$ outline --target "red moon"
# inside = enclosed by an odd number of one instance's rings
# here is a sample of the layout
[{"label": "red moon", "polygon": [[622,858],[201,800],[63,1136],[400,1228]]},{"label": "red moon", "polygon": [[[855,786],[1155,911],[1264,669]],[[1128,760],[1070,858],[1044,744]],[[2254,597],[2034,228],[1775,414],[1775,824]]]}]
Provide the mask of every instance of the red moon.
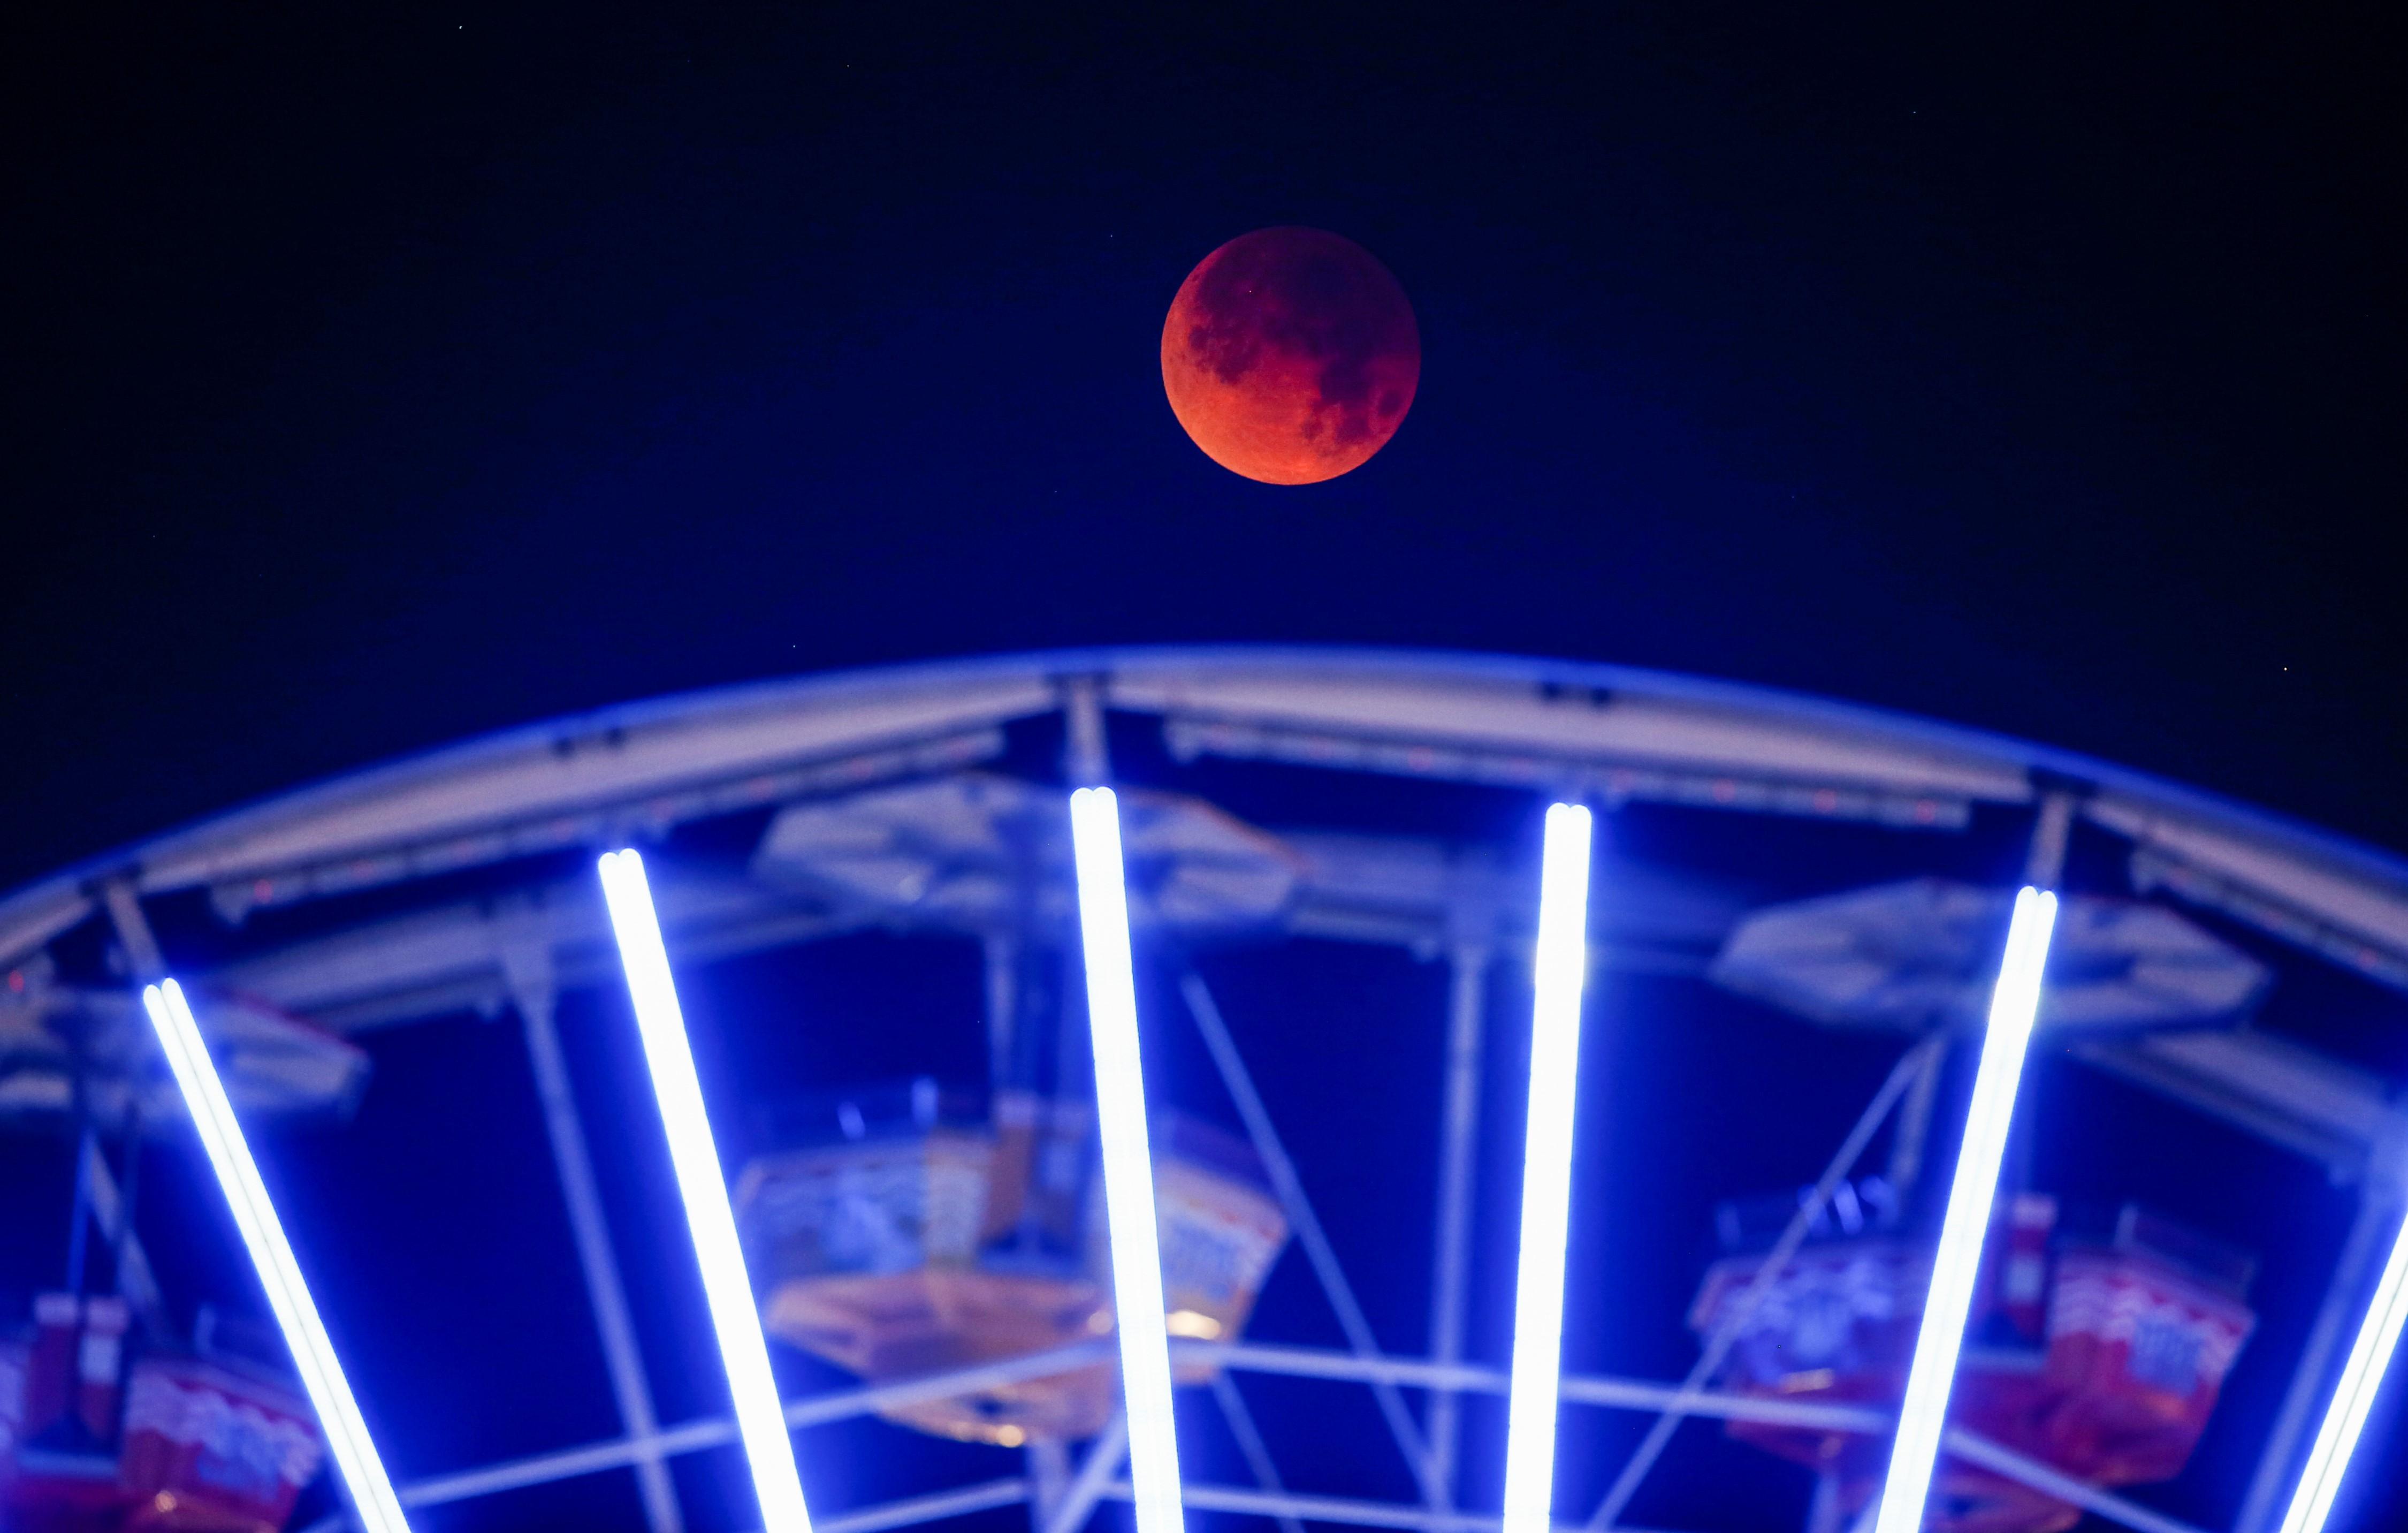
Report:
[{"label": "red moon", "polygon": [[1396,280],[1367,250],[1337,235],[1303,227],[1272,227],[1240,236],[1213,251],[1185,278],[1168,311],[1161,341],[1162,378],[1174,415],[1200,449],[1220,465],[1251,479],[1276,484],[1305,484],[1331,479],[1364,464],[1392,438],[1414,399],[1420,368],[1420,342],[1413,311]]}]

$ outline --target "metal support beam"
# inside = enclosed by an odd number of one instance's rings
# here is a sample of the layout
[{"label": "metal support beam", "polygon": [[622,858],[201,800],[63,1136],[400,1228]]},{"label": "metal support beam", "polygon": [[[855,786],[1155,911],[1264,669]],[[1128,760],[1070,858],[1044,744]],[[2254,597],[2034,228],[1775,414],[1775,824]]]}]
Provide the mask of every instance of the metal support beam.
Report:
[{"label": "metal support beam", "polygon": [[[1268,1449],[1230,1372],[1219,1369],[1211,1377],[1211,1388],[1237,1445],[1262,1490],[1282,1496],[1287,1493]],[[1277,1515],[1283,1533],[1303,1533],[1302,1524],[1289,1512]]]},{"label": "metal support beam", "polygon": [[[1693,1395],[1676,1385],[1607,1376],[1567,1376],[1560,1394],[1566,1404],[1659,1412],[1679,1404],[1692,1415],[1867,1435],[1888,1434],[1896,1418],[1879,1409],[1718,1393]],[[1501,1396],[1509,1387],[1503,1370],[1385,1356],[1369,1359],[1322,1349],[1183,1341],[1174,1342],[1174,1359],[1250,1372],[1358,1383],[1383,1381],[1421,1389],[1440,1387]],[[737,1433],[732,1420],[716,1417],[668,1427],[647,1445],[616,1439],[423,1482],[402,1491],[404,1505],[418,1506],[458,1500],[627,1466],[650,1452],[673,1456],[733,1443]],[[1020,1381],[1072,1371],[1110,1359],[1112,1344],[1101,1340],[945,1374],[829,1394],[791,1402],[784,1412],[790,1427],[805,1427],[860,1417],[902,1405],[976,1393]],[[2196,1533],[2201,1530],[2049,1468],[1974,1434],[1953,1428],[1943,1441],[1947,1452],[2142,1533]],[[1304,1520],[1364,1522],[1370,1526],[1437,1529],[1497,1529],[1498,1518],[1365,1502],[1330,1504],[1323,1498],[1244,1491],[1248,1505],[1222,1504],[1218,1488],[1189,1486],[1185,1499],[1191,1508],[1276,1513],[1283,1505]],[[1318,1509],[1326,1505],[1369,1508],[1378,1517],[1334,1515]]]},{"label": "metal support beam", "polygon": [[[1484,990],[1490,954],[1484,946],[1464,942],[1450,949],[1450,996],[1445,1089],[1433,1261],[1430,1349],[1433,1360],[1446,1365],[1461,1361],[1467,1309],[1473,1185],[1477,1160]],[[1427,1482],[1434,1489],[1438,1510],[1450,1510],[1454,1503],[1459,1427],[1457,1396],[1452,1390],[1434,1391],[1427,1405]]]},{"label": "metal support beam", "polygon": [[[1265,1493],[1232,1486],[1187,1485],[1185,1502],[1191,1509],[1245,1515],[1289,1518],[1357,1526],[1406,1529],[1421,1533],[1497,1533],[1502,1526],[1501,1517],[1458,1512],[1433,1512],[1417,1507],[1324,1496]],[[1125,1500],[1130,1493],[1125,1482],[1106,1488],[1111,1498]],[[1620,1533],[1653,1533],[1644,1529],[1623,1529]]]},{"label": "metal support beam", "polygon": [[[86,1207],[117,1254],[117,1286],[150,1332],[156,1337],[164,1323],[163,1301],[151,1264],[130,1222],[130,1211],[94,1136],[88,1131],[82,1135],[77,1170],[79,1187],[79,1224]],[[166,976],[165,962],[140,904],[136,883],[131,876],[111,879],[102,889],[102,902],[137,988]],[[138,1138],[130,1153],[139,1154]]]},{"label": "metal support beam", "polygon": [[[1759,1266],[1755,1280],[1743,1290],[1718,1324],[1682,1386],[1684,1397],[1699,1394],[1768,1296],[1836,1192],[1910,1084],[1929,1070],[1944,1045],[1935,1036],[1914,1047],[1899,1060]],[[1661,1413],[1587,1521],[1589,1533],[1612,1527],[1688,1411],[1677,1406]]]},{"label": "metal support beam", "polygon": [[[727,1417],[701,1418],[664,1429],[646,1443],[623,1437],[423,1480],[402,1490],[405,1506],[442,1504],[631,1466],[651,1452],[668,1458],[736,1442],[736,1425]],[[829,1393],[789,1402],[784,1410],[788,1428],[801,1428],[962,1395],[972,1395],[1028,1380],[1068,1372],[1111,1359],[1112,1343],[1100,1339],[945,1374]]]},{"label": "metal support beam", "polygon": [[2271,1533],[2285,1512],[2307,1442],[2332,1385],[2336,1367],[2386,1256],[2386,1245],[2399,1227],[2401,1209],[2396,1196],[2386,1196],[2378,1179],[2370,1179],[2275,1422],[2266,1442],[2235,1526],[2239,1533]]},{"label": "metal support beam", "polygon": [[2285,1036],[2251,1028],[2214,1032],[2148,1033],[2119,1041],[2095,1040],[2071,1044],[2070,1052],[2087,1065],[2154,1092],[2317,1163],[2336,1183],[2356,1182],[2365,1172],[2390,1128],[2389,1083],[2373,1072],[2359,1069]]},{"label": "metal support beam", "polygon": [[[1191,970],[1182,976],[1180,989],[1292,1226],[1356,1357],[1378,1360],[1383,1354],[1317,1218],[1212,997],[1199,976]],[[1374,1396],[1400,1451],[1419,1484],[1426,1505],[1439,1511],[1442,1497],[1431,1473],[1430,1460],[1419,1430],[1392,1382],[1373,1379]]]},{"label": "metal support beam", "polygon": [[2083,1481],[2074,1480],[2040,1462],[1964,1429],[1952,1427],[1942,1438],[1944,1452],[2140,1533],[2203,1533],[2193,1526],[2157,1512]]},{"label": "metal support beam", "polygon": [[1936,1108],[1938,1090],[1947,1063],[1947,1049],[1943,1046],[1925,1058],[1905,1102],[1892,1143],[1886,1172],[1887,1179],[1902,1198],[1910,1197],[1921,1176],[1930,1124]]},{"label": "metal support beam", "polygon": [[1065,727],[1064,763],[1066,776],[1074,784],[1102,784],[1110,781],[1109,749],[1103,703],[1102,677],[1095,673],[1063,676],[1057,682]]},{"label": "metal support beam", "polygon": [[1033,1533],[1042,1533],[1066,1494],[1070,1473],[1067,1445],[1060,1440],[1041,1438],[1029,1441],[1025,1452],[1028,1467],[1030,1524]]},{"label": "metal support beam", "polygon": [[989,934],[982,944],[987,1042],[989,1050],[989,1083],[991,1092],[1013,1083],[1012,1073],[1018,1016],[1018,941],[1009,934]]},{"label": "metal support beam", "polygon": [[1020,1503],[1029,1497],[1029,1487],[1023,1479],[1008,1478],[889,1502],[814,1522],[815,1533],[882,1533],[888,1529],[928,1523]]},{"label": "metal support beam", "polygon": [[[633,1440],[650,1441],[658,1436],[658,1419],[610,1240],[607,1218],[557,1034],[554,1013],[557,991],[549,938],[537,930],[509,933],[496,950],[522,1028],[586,1289],[623,1427]],[[650,1533],[681,1533],[684,1524],[665,1458],[653,1452],[633,1465]]]},{"label": "metal support beam", "polygon": [[100,1232],[117,1252],[117,1282],[120,1293],[147,1323],[155,1326],[160,1318],[162,1300],[154,1272],[136,1232],[123,1224],[125,1210],[115,1178],[96,1142],[89,1135],[82,1139],[84,1196]]},{"label": "metal support beam", "polygon": [[103,901],[136,987],[164,979],[167,973],[163,953],[142,910],[135,883],[129,876],[110,879],[102,889]]},{"label": "metal support beam", "polygon": [[[1826,1404],[1720,1393],[1694,1393],[1677,1386],[1607,1376],[1565,1376],[1560,1384],[1564,1403],[1660,1412],[1679,1406],[1691,1415],[1885,1436],[1896,1428],[1895,1415],[1870,1407]],[[1177,1354],[1249,1371],[1335,1380],[1383,1377],[1408,1386],[1428,1388],[1444,1382],[1463,1391],[1504,1395],[1508,1377],[1499,1370],[1393,1358],[1369,1361],[1321,1350],[1258,1345],[1186,1343]],[[2143,1533],[2201,1533],[2197,1528],[2058,1472],[1975,1434],[1952,1427],[1942,1440],[1947,1452]]]},{"label": "metal support beam", "polygon": [[[887,1502],[814,1522],[815,1533],[882,1533],[889,1529],[922,1525],[1012,1505],[1031,1499],[1029,1482],[1018,1478],[1006,1478]],[[339,1514],[312,1525],[305,1533],[336,1533],[349,1526],[349,1517]]]},{"label": "metal support beam", "polygon": [[1106,1486],[1125,1461],[1129,1444],[1126,1413],[1116,1411],[1089,1447],[1088,1452],[1069,1483],[1060,1504],[1045,1525],[1045,1533],[1079,1533],[1088,1521]]},{"label": "metal support beam", "polygon": [[2053,890],[2061,881],[2076,804],[2075,797],[2068,790],[2058,789],[2046,792],[2042,798],[2035,817],[2032,836],[2028,844],[2024,882],[2037,888]]},{"label": "metal support beam", "polygon": [[[1390,1356],[1369,1359],[1324,1349],[1241,1342],[1233,1344],[1182,1342],[1174,1355],[1192,1363],[1211,1363],[1246,1372],[1342,1382],[1385,1381],[1414,1389],[1450,1388],[1458,1392],[1500,1396],[1506,1394],[1508,1374],[1499,1369],[1463,1364],[1445,1366],[1423,1360]],[[1690,1414],[1845,1432],[1885,1432],[1890,1419],[1875,1409],[1708,1392],[1690,1398]],[[1608,1376],[1566,1376],[1561,1379],[1560,1397],[1565,1403],[1650,1412],[1667,1410],[1684,1397],[1678,1385]]]}]

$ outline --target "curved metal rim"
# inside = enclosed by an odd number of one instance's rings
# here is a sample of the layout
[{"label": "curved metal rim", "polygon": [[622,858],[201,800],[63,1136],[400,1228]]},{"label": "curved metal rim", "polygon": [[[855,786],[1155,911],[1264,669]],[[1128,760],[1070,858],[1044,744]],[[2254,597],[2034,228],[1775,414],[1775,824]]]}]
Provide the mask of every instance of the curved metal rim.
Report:
[{"label": "curved metal rim", "polygon": [[[2074,752],[1946,722],[1765,687],[1605,663],[1468,652],[1298,645],[1154,645],[1057,650],[911,662],[708,688],[557,717],[416,753],[272,795],[98,855],[0,897],[0,962],[12,960],[80,917],[90,888],[179,852],[337,804],[371,802],[571,741],[765,711],[985,681],[1050,682],[1078,674],[1168,674],[1231,668],[1291,675],[1499,684],[1586,690],[1684,704],[1942,753],[2024,775],[2047,774],[2117,793],[2210,828],[2236,834],[2310,871],[2368,884],[2383,899],[2408,900],[2408,859],[2271,811]],[[1415,721],[1398,717],[1396,730],[1410,735]]]}]

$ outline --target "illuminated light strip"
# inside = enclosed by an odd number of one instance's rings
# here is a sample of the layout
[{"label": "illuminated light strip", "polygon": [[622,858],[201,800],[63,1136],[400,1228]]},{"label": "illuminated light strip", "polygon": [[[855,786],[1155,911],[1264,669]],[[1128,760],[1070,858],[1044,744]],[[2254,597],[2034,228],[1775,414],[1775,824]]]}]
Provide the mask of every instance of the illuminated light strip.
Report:
[{"label": "illuminated light strip", "polygon": [[146,987],[141,996],[291,1354],[353,1508],[366,1533],[408,1533],[404,1514],[350,1389],[186,998],[176,980]]},{"label": "illuminated light strip", "polygon": [[602,856],[599,872],[664,1127],[766,1533],[810,1533],[810,1521],[718,1155],[642,861],[632,848]]},{"label": "illuminated light strip", "polygon": [[2016,898],[1920,1327],[1874,1533],[1914,1533],[1921,1528],[1991,1214],[2057,910],[2057,895],[2027,886]]},{"label": "illuminated light strip", "polygon": [[1182,1495],[1172,1412],[1172,1394],[1121,838],[1115,794],[1106,787],[1074,790],[1069,802],[1131,1473],[1138,1533],[1182,1533]]},{"label": "illuminated light strip", "polygon": [[2408,1315],[2408,1222],[2404,1220],[2379,1280],[2374,1297],[2346,1361],[2332,1401],[2311,1451],[2295,1497],[2280,1526],[2280,1533],[2322,1533]]},{"label": "illuminated light strip", "polygon": [[1503,1505],[1503,1533],[1546,1533],[1551,1528],[1566,1256],[1582,1000],[1587,962],[1587,904],[1594,817],[1580,804],[1556,803],[1546,814],[1539,924],[1534,959],[1535,992],[1513,1339],[1509,1391],[1509,1430]]}]

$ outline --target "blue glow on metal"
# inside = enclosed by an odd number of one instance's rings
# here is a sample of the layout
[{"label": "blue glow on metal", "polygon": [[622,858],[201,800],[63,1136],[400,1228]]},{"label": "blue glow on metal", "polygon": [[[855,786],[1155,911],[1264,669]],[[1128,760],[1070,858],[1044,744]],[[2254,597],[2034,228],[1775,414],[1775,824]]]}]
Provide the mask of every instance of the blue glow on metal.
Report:
[{"label": "blue glow on metal", "polygon": [[1979,1065],[1874,1533],[1916,1533],[1921,1528],[1991,1213],[2057,911],[2056,894],[2027,887],[2018,894],[1989,1014]]},{"label": "blue glow on metal", "polygon": [[1582,1000],[1587,964],[1587,904],[1594,817],[1584,806],[1557,803],[1546,815],[1538,934],[1534,957],[1535,1001],[1510,1394],[1502,1533],[1545,1533],[1551,1527],[1570,1180]]},{"label": "blue glow on metal", "polygon": [[1069,801],[1129,1453],[1138,1533],[1182,1533],[1182,1494],[1172,1411],[1172,1396],[1123,857],[1116,797],[1109,788],[1074,790]]},{"label": "blue glow on metal", "polygon": [[641,860],[632,848],[602,856],[598,867],[698,1265],[739,1431],[767,1533],[810,1533],[810,1522],[788,1433],[669,964]]},{"label": "blue glow on metal", "polygon": [[234,1113],[229,1098],[179,984],[171,978],[143,990],[143,1002],[287,1345],[352,1507],[366,1533],[408,1533],[403,1511],[368,1432]]},{"label": "blue glow on metal", "polygon": [[2408,1316],[2408,1220],[2403,1220],[2367,1313],[2345,1363],[2330,1406],[2312,1447],[2299,1485],[2279,1533],[2322,1533]]}]

